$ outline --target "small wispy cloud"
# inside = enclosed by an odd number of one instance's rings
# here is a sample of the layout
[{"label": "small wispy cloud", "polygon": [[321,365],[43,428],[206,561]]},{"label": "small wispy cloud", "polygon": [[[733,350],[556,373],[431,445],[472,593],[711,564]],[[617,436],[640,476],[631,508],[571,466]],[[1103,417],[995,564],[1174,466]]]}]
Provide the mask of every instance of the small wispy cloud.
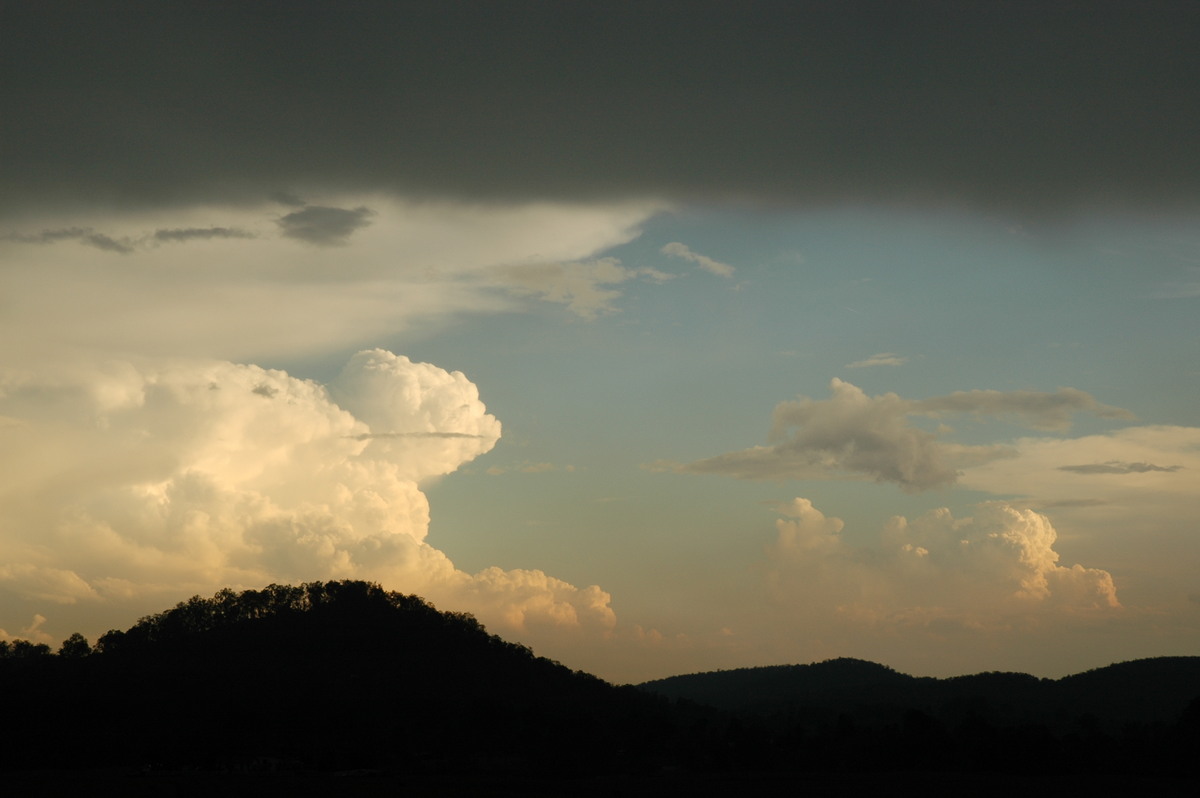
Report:
[{"label": "small wispy cloud", "polygon": [[530,296],[544,301],[563,304],[572,312],[584,319],[593,320],[600,316],[618,312],[614,302],[623,294],[613,286],[637,279],[660,284],[672,279],[674,275],[650,268],[628,268],[618,258],[606,257],[588,261],[565,263],[531,263],[508,265],[493,270],[492,274],[509,292],[519,296]]},{"label": "small wispy cloud", "polygon": [[735,271],[734,267],[693,251],[683,243],[677,242],[670,242],[661,249],[664,254],[684,259],[695,263],[701,268],[715,275],[731,279]]},{"label": "small wispy cloud", "polygon": [[872,355],[867,358],[847,364],[844,368],[861,368],[883,366],[899,366],[905,364],[909,358],[893,353],[877,353]]},{"label": "small wispy cloud", "polygon": [[233,239],[247,239],[256,237],[253,233],[238,228],[220,227],[211,227],[207,228],[175,228],[159,229],[154,232],[153,239],[162,242],[182,242],[194,240]]},{"label": "small wispy cloud", "polygon": [[247,239],[256,237],[254,233],[237,228],[223,227],[195,228],[165,228],[135,237],[116,237],[96,231],[88,226],[44,230],[37,233],[9,233],[0,239],[20,243],[39,245],[49,245],[67,241],[72,241],[104,251],[120,254],[130,254],[138,250],[164,243],[180,243],[196,240],[235,239]]},{"label": "small wispy cloud", "polygon": [[1161,466],[1150,463],[1138,462],[1108,461],[1104,463],[1086,464],[1059,466],[1057,470],[1083,474],[1120,474],[1162,472],[1175,472],[1180,470],[1184,467],[1182,465]]}]

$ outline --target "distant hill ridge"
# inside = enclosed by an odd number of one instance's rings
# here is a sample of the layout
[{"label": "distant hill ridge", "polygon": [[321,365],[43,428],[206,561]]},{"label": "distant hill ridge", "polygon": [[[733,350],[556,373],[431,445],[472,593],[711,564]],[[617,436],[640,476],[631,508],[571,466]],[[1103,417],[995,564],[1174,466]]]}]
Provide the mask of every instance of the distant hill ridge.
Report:
[{"label": "distant hill ridge", "polygon": [[798,710],[916,708],[948,716],[985,713],[999,720],[1050,723],[1085,713],[1110,722],[1173,722],[1191,701],[1200,699],[1200,657],[1179,656],[1144,659],[1119,663],[1056,679],[1041,679],[1025,673],[991,672],[944,678],[908,676],[882,664],[844,657],[811,664],[768,666],[681,675],[640,683],[639,689],[674,699],[683,699],[729,711],[765,715]]}]

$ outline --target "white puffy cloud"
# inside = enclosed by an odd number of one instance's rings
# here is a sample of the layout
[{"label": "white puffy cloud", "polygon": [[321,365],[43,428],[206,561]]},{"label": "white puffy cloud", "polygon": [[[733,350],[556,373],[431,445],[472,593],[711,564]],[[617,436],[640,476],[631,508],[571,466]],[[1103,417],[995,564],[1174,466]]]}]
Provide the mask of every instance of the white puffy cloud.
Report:
[{"label": "white puffy cloud", "polygon": [[1073,413],[1088,412],[1107,418],[1131,418],[1127,411],[1103,405],[1084,392],[1064,387],[1054,392],[1015,391],[968,391],[922,400],[909,400],[892,393],[871,397],[852,384],[836,378],[831,381],[831,398],[823,400],[801,399],[778,404],[772,414],[771,443],[675,467],[682,472],[722,474],[747,479],[873,478],[877,481],[893,483],[910,492],[955,484],[961,468],[1013,456],[1012,448],[1000,445],[962,445],[941,440],[947,430],[929,431],[911,423],[912,417],[942,418],[950,414],[1011,417],[1036,428],[1059,429],[1069,424]]},{"label": "white puffy cloud", "polygon": [[536,570],[506,571],[492,567],[474,575],[457,570],[445,554],[426,543],[430,511],[420,481],[445,474],[493,448],[502,430],[467,377],[378,349],[357,353],[328,388],[278,371],[220,361],[111,362],[86,372],[10,376],[0,391],[0,480],[0,627],[13,628],[37,610],[60,637],[78,629],[96,635],[96,623],[127,624],[139,615],[196,592],[318,579],[366,578],[392,589],[419,593],[448,608],[473,611],[499,631],[521,636],[556,627],[604,633],[615,623],[607,593],[594,586],[581,589]]},{"label": "white puffy cloud", "polygon": [[811,618],[819,625],[844,623],[894,633],[905,628],[952,624],[1003,630],[1049,617],[1061,619],[1114,612],[1120,608],[1112,577],[1107,571],[1075,565],[1062,567],[1054,547],[1057,536],[1049,518],[1034,511],[996,502],[979,505],[973,517],[957,519],[946,509],[933,510],[911,521],[901,516],[891,518],[875,546],[855,547],[844,541],[842,520],[825,516],[806,499],[797,499],[780,509],[784,517],[776,521],[777,539],[768,551],[767,579],[773,600]]},{"label": "white puffy cloud", "polygon": [[961,486],[1008,497],[1015,503],[1053,513],[1061,535],[1078,555],[1119,567],[1129,586],[1124,591],[1142,604],[1181,601],[1194,590],[1196,557],[1200,556],[1200,545],[1195,535],[1197,485],[1200,472],[1200,427],[1145,425],[1074,438],[1024,437],[1012,442],[1014,457],[966,467],[960,479]]}]

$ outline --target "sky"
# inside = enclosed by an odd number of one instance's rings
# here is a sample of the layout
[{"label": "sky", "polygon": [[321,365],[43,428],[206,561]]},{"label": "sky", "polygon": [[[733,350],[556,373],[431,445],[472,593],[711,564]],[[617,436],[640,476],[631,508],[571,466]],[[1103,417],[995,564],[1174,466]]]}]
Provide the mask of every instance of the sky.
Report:
[{"label": "sky", "polygon": [[1200,83],[1200,8],[1191,3],[849,3],[71,3],[5,4],[0,14],[0,637],[56,644],[77,630],[91,639],[197,594],[327,579],[366,579],[478,617],[492,632],[618,683],[704,670],[861,657],[921,676],[1011,669],[1055,677],[1141,656],[1200,655]]}]

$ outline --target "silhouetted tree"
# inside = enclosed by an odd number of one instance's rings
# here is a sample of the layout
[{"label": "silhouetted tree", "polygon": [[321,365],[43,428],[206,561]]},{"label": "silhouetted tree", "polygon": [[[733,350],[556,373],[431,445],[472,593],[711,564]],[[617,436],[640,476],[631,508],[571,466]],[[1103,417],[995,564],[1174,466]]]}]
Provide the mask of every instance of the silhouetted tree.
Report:
[{"label": "silhouetted tree", "polygon": [[36,644],[26,640],[15,640],[10,644],[9,657],[15,659],[35,659],[50,656],[52,652],[50,648],[47,644],[41,643]]},{"label": "silhouetted tree", "polygon": [[87,639],[81,634],[77,632],[69,636],[61,645],[57,655],[67,658],[80,658],[88,656],[92,653],[92,649]]}]

